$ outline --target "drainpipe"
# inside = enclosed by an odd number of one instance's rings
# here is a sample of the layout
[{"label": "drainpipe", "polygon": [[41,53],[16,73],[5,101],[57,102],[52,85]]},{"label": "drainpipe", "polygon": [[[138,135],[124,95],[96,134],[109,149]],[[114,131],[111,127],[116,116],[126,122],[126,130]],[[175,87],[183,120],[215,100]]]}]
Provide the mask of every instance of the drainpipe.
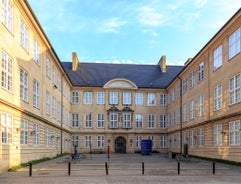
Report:
[{"label": "drainpipe", "polygon": [[183,137],[182,134],[182,80],[179,76],[177,77],[180,81],[180,106],[179,111],[180,109],[179,113],[180,111],[180,154],[182,154],[183,139],[181,138]]}]

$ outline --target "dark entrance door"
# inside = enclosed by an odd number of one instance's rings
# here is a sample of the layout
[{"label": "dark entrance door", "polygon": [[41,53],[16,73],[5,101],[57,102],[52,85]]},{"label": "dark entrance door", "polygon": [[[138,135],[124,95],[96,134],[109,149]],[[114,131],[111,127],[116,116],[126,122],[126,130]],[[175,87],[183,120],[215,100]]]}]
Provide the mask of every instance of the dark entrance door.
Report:
[{"label": "dark entrance door", "polygon": [[126,142],[125,138],[120,136],[121,137],[117,137],[115,141],[115,153],[126,153]]}]

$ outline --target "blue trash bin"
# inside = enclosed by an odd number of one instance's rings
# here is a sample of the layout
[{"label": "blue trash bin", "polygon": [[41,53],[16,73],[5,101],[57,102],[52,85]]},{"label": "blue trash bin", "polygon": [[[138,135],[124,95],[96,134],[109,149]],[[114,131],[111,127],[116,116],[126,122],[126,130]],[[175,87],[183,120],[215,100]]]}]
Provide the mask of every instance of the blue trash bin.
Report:
[{"label": "blue trash bin", "polygon": [[141,143],[141,155],[152,155],[152,140],[142,140]]}]

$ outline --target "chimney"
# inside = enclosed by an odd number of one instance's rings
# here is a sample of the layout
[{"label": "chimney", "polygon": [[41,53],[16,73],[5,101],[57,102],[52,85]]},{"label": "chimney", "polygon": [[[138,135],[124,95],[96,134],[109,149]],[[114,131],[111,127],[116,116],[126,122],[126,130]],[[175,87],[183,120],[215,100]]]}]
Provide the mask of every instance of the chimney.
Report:
[{"label": "chimney", "polygon": [[76,52],[72,52],[72,70],[75,71],[77,70],[79,61],[78,58],[78,56],[77,56]]},{"label": "chimney", "polygon": [[160,59],[158,63],[158,64],[160,67],[162,71],[162,72],[166,72],[166,57],[164,54]]}]

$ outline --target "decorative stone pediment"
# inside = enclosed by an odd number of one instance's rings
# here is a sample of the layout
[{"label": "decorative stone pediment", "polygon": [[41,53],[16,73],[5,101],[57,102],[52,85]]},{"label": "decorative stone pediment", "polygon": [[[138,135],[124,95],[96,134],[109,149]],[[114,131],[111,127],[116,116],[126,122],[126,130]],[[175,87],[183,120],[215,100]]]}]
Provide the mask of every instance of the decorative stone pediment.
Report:
[{"label": "decorative stone pediment", "polygon": [[107,82],[104,86],[104,88],[112,88],[127,89],[137,89],[137,86],[132,82],[126,79],[118,78],[119,79],[114,79]]}]

